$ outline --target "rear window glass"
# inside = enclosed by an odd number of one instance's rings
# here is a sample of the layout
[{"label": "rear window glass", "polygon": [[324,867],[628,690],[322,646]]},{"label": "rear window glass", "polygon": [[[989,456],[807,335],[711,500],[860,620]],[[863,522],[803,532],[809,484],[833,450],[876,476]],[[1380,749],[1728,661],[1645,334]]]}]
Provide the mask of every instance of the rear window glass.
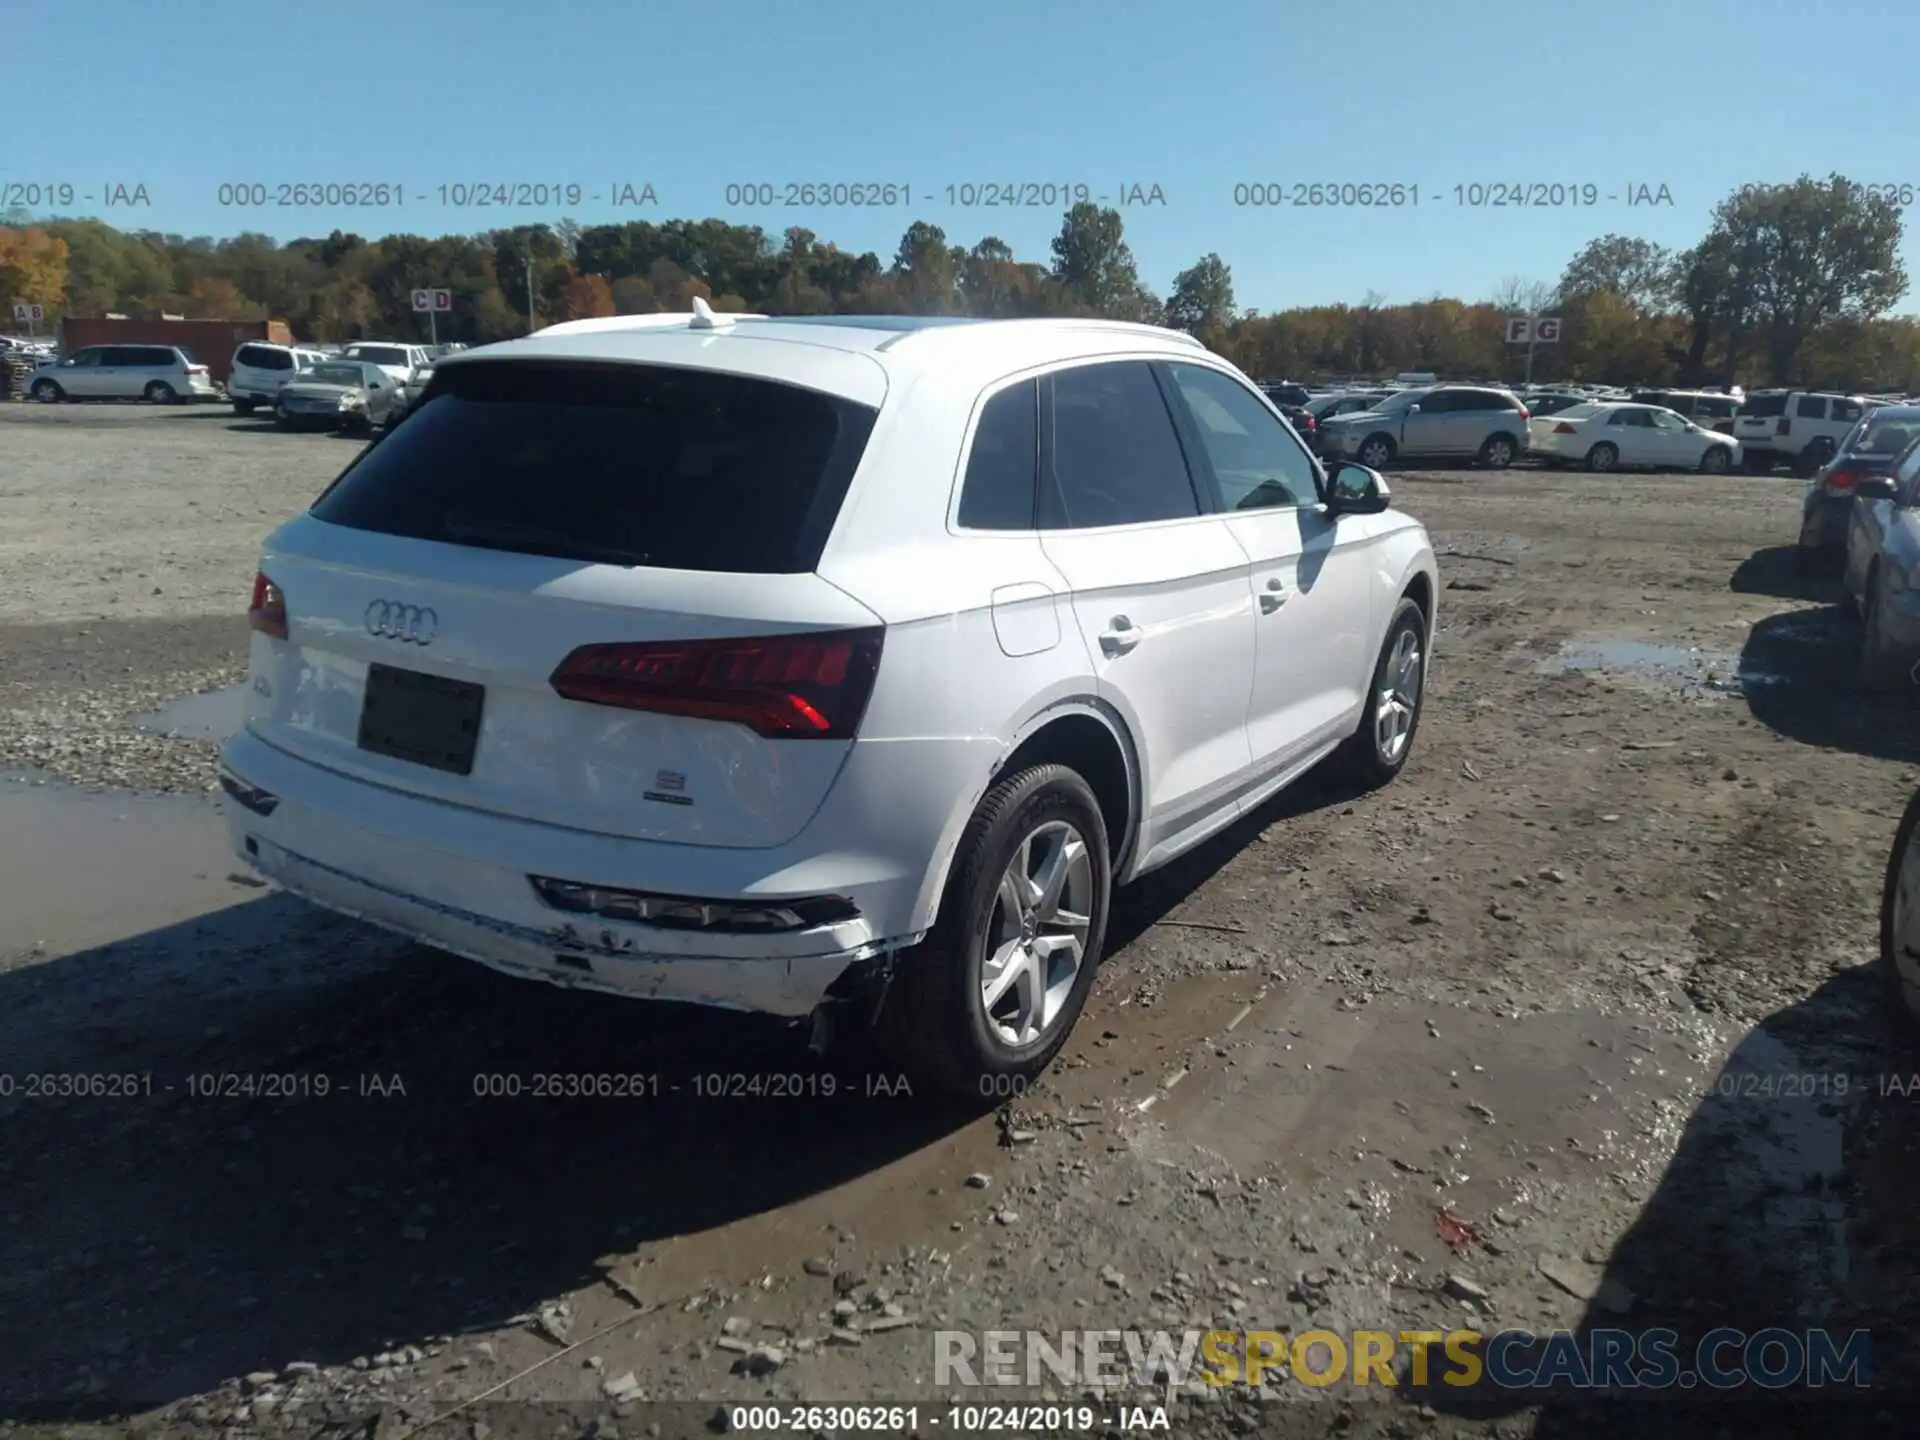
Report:
[{"label": "rear window glass", "polygon": [[406,422],[362,454],[311,509],[319,520],[353,528],[467,546],[618,565],[743,573],[804,573],[816,566],[878,412],[856,403],[760,379],[665,367],[536,364],[507,361],[456,366],[438,377]]},{"label": "rear window glass", "polygon": [[407,365],[411,363],[411,356],[407,350],[397,347],[375,346],[353,346],[347,353],[350,358],[381,365]]},{"label": "rear window glass", "polygon": [[1849,454],[1866,455],[1890,458],[1900,455],[1920,431],[1920,417],[1907,416],[1897,420],[1880,421],[1869,419],[1849,437],[1845,447]]},{"label": "rear window glass", "polygon": [[271,369],[292,369],[293,357],[288,352],[264,347],[244,346],[236,358],[237,362],[254,368]]},{"label": "rear window glass", "polygon": [[1775,418],[1784,414],[1788,397],[1786,392],[1772,392],[1751,396],[1740,408],[1741,417]]}]

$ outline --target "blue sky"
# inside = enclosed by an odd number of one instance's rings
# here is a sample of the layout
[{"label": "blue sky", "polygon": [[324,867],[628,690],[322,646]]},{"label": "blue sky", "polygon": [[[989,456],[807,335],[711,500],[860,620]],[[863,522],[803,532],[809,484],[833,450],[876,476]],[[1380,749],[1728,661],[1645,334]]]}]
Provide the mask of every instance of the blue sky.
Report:
[{"label": "blue sky", "polygon": [[[1045,260],[1065,204],[984,208],[949,202],[946,187],[1081,186],[1113,203],[1130,186],[1149,202],[1120,206],[1143,277],[1157,292],[1206,251],[1230,263],[1242,307],[1360,300],[1371,289],[1395,303],[1443,293],[1483,299],[1506,278],[1553,279],[1584,241],[1610,230],[1683,246],[1700,236],[1712,205],[1738,184],[1839,170],[1864,183],[1920,185],[1908,124],[1913,85],[1900,58],[1920,51],[1920,5],[1849,0],[1665,0],[1325,4],[1311,7],[1240,0],[977,0],[958,6],[895,0],[545,0],[340,0],[288,9],[245,0],[197,0],[186,8],[112,0],[75,7],[2,0],[10,136],[0,156],[0,188],[68,183],[95,202],[73,206],[124,226],[196,234],[447,233],[570,215],[581,222],[715,215],[779,232],[798,223],[839,244],[891,256],[908,221],[926,218],[963,245],[997,233],[1024,259]],[[807,210],[727,205],[729,184],[910,184],[913,205]],[[395,184],[405,205],[378,210],[222,206],[221,185]],[[1336,208],[1235,204],[1235,187],[1311,184],[1418,186],[1418,204]],[[582,204],[506,210],[441,206],[440,186],[580,185]],[[1556,186],[1597,203],[1497,209],[1459,202],[1454,186]],[[100,206],[112,185],[144,186],[149,206]],[[616,187],[652,185],[658,205],[616,208]]]}]

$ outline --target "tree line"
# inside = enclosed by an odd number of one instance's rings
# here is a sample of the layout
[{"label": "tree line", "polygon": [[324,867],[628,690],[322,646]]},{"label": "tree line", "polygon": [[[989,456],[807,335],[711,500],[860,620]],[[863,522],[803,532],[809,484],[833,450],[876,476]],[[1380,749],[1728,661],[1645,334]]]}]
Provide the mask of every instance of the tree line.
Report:
[{"label": "tree line", "polygon": [[1117,210],[1079,203],[1065,214],[1046,263],[1020,259],[996,236],[965,248],[924,220],[909,225],[891,259],[843,249],[800,226],[773,237],[764,228],[711,219],[582,226],[570,221],[447,236],[332,234],[283,243],[253,232],[222,239],[118,230],[96,219],[0,216],[0,317],[22,300],[74,315],[166,311],[194,318],[284,318],[303,340],[331,341],[421,334],[410,291],[427,285],[451,288],[455,310],[438,321],[440,339],[484,345],[558,320],[688,309],[697,295],[719,310],[775,314],[896,313],[992,316],[1104,316],[1183,328],[1258,376],[1378,375],[1406,370],[1513,378],[1518,362],[1505,337],[1509,317],[1542,309],[1562,316],[1562,341],[1537,353],[1534,376],[1612,383],[1782,384],[1920,393],[1920,318],[1890,315],[1909,283],[1898,254],[1904,223],[1895,197],[1837,176],[1739,188],[1714,207],[1702,239],[1681,251],[1617,233],[1588,242],[1555,281],[1512,277],[1480,301],[1436,296],[1397,303],[1371,291],[1359,303],[1300,307],[1267,314],[1237,307],[1230,266],[1215,252],[1178,273],[1163,298],[1141,280]]}]

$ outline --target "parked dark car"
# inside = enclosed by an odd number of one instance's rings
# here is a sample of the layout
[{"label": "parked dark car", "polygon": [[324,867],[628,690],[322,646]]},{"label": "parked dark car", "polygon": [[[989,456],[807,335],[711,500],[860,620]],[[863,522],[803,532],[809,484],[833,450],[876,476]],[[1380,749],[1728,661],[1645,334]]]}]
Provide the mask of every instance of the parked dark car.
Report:
[{"label": "parked dark car", "polygon": [[1259,387],[1278,405],[1285,407],[1304,407],[1314,398],[1312,393],[1303,385],[1293,382],[1266,382]]},{"label": "parked dark car", "polygon": [[1895,1010],[1895,1018],[1910,1034],[1920,1030],[1920,791],[1910,797],[1897,828],[1884,877],[1880,917],[1880,959],[1889,999]]},{"label": "parked dark car", "polygon": [[1890,405],[1874,408],[1847,434],[1835,456],[1816,473],[1804,496],[1796,565],[1803,573],[1833,568],[1845,554],[1850,521],[1863,478],[1891,476],[1910,443],[1920,438],[1920,406]]}]

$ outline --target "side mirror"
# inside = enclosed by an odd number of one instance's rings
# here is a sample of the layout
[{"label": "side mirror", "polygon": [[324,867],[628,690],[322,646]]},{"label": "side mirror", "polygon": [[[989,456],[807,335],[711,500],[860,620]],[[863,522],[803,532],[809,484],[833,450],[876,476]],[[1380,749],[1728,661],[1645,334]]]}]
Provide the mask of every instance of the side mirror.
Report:
[{"label": "side mirror", "polygon": [[1417,403],[1411,403],[1406,408],[1406,413],[1410,416],[1421,412],[1421,405]]},{"label": "side mirror", "polygon": [[1877,475],[1861,478],[1856,484],[1855,493],[1859,498],[1873,500],[1892,499],[1897,491],[1897,485],[1892,477]]},{"label": "side mirror", "polygon": [[1326,510],[1330,518],[1345,514],[1376,514],[1387,510],[1391,504],[1390,490],[1379,473],[1365,466],[1343,461],[1336,464],[1328,477]]}]

